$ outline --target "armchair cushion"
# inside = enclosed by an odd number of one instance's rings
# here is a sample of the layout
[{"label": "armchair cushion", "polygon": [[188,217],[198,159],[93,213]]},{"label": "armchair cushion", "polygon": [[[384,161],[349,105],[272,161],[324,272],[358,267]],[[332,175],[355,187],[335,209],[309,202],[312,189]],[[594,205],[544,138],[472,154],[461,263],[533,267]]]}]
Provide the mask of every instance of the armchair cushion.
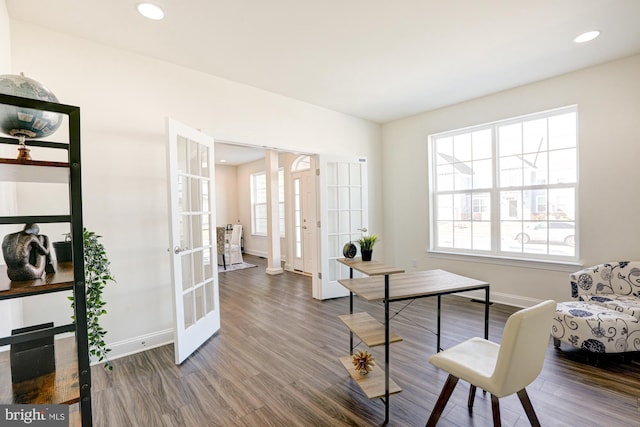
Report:
[{"label": "armchair cushion", "polygon": [[558,348],[561,341],[575,347],[595,353],[618,353],[640,350],[640,261],[623,261],[606,263],[583,269],[570,275],[571,291],[572,295],[578,301],[562,302],[557,305],[555,320],[551,333]]}]

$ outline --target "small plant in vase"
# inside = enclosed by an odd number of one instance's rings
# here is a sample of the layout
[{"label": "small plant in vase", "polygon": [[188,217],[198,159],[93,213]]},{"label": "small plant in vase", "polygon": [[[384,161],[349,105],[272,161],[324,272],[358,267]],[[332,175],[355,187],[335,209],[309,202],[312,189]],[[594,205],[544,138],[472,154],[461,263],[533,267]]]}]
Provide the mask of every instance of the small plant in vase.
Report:
[{"label": "small plant in vase", "polygon": [[372,253],[373,247],[377,239],[377,235],[370,235],[364,236],[364,235],[358,240],[363,261],[371,261],[372,257]]}]

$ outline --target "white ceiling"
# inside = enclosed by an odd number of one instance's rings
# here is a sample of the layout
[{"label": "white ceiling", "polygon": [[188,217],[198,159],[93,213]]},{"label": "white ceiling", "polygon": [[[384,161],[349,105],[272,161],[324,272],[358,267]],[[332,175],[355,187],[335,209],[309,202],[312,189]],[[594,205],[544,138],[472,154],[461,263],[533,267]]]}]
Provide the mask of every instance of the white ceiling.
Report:
[{"label": "white ceiling", "polygon": [[[292,0],[156,0],[167,14],[163,21],[150,21],[139,16],[136,10],[137,0],[88,1],[84,0],[6,0],[10,17],[87,39],[136,52],[379,123],[386,122],[640,52],[640,0],[357,0],[328,0],[316,1]],[[601,29],[602,36],[589,44],[577,45],[571,41],[575,36],[589,29]]]}]

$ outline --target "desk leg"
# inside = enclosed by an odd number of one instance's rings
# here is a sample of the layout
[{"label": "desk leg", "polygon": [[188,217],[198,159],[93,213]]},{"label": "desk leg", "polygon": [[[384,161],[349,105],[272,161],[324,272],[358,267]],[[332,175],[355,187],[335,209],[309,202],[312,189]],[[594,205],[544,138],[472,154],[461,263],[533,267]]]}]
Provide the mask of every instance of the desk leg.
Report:
[{"label": "desk leg", "polygon": [[389,275],[385,275],[385,298],[384,302],[385,306],[385,425],[389,420],[389,370],[390,362],[389,364],[390,353],[389,330]]},{"label": "desk leg", "polygon": [[[353,355],[354,345],[353,331],[350,329],[350,355]],[[353,314],[354,302],[353,293],[354,292],[350,291],[350,309],[349,313],[352,315]],[[350,268],[349,278],[353,280],[353,268]]]},{"label": "desk leg", "polygon": [[439,352],[441,351],[441,295],[437,295],[437,329],[436,333],[437,339],[437,346],[436,351]]},{"label": "desk leg", "polygon": [[489,287],[488,285],[485,289],[485,317],[484,338],[488,340],[489,334],[489,309],[490,305],[489,296]]}]

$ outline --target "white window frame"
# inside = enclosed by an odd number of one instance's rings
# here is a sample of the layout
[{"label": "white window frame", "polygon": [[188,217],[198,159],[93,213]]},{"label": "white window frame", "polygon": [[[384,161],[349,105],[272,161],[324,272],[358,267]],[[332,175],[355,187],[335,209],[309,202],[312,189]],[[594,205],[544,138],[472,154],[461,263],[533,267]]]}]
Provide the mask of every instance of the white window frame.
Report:
[{"label": "white window frame", "polygon": [[[267,236],[267,229],[262,230],[258,228],[258,221],[261,220],[267,221],[266,213],[268,207],[266,197],[266,171],[263,171],[250,174],[251,202],[251,215],[252,235],[261,236]],[[284,187],[284,168],[279,168],[278,173],[279,195],[279,219],[280,237],[285,239],[285,203],[284,199],[285,194]],[[263,184],[265,193],[264,197],[265,201],[258,201],[259,195],[259,184]],[[258,211],[260,207],[264,207],[265,217],[260,219],[258,216]],[[262,179],[263,183],[257,182]]]},{"label": "white window frame", "polygon": [[[578,150],[579,142],[578,127],[578,110],[576,105],[560,108],[461,129],[430,135],[428,141],[429,162],[430,252],[495,258],[573,264],[579,260],[578,175]],[[563,115],[575,112],[575,181],[527,185],[523,180],[522,185],[500,187],[500,160],[498,128],[502,126]],[[512,219],[501,218],[501,195],[511,190],[532,196],[534,207],[537,211],[539,196],[535,195],[536,191],[563,190],[575,192],[573,203],[574,209],[573,216],[566,220],[553,218],[559,212],[547,213],[542,221],[548,224],[554,222],[573,222],[575,228],[573,254],[569,248],[561,248],[558,242],[544,242],[544,252],[536,253],[537,247],[523,245],[520,250],[509,249],[509,242],[503,242],[501,229],[508,221],[512,224]],[[491,183],[485,186],[455,189],[458,182],[463,186],[469,181],[463,176],[470,173],[459,173],[456,181],[456,164],[459,170],[466,165],[454,158],[450,162],[452,166],[452,178],[442,174],[454,187],[446,191],[437,191],[438,170],[437,170],[436,143],[447,138],[483,131],[491,130]],[[453,212],[453,225],[467,223],[477,227],[489,225],[490,229],[490,247],[479,249],[471,247],[456,247],[455,236],[456,230],[452,231],[453,241],[450,245],[446,240],[448,234],[443,235],[443,239],[439,240],[438,230],[439,212]],[[534,223],[532,216],[525,217],[521,200],[518,206],[510,203],[502,208],[518,215],[515,224],[520,223],[522,227]],[[443,205],[443,210],[439,211],[438,200],[447,200],[451,194],[451,200],[458,201],[467,198],[470,219],[466,222],[464,214],[456,214],[456,207],[464,208],[461,203],[457,205]],[[477,194],[488,195],[490,202],[490,212],[488,220],[483,214],[483,221],[475,219],[483,212],[477,212],[477,205],[481,206],[489,200],[478,200],[472,196]],[[538,149],[537,154],[546,154],[555,151],[547,146],[546,150]],[[526,165],[523,159],[522,176],[527,176],[525,172]],[[477,178],[472,172],[468,179],[472,182]],[[552,202],[545,194],[546,203],[549,207]],[[473,227],[470,233],[473,247]],[[548,128],[545,144],[548,144]],[[505,232],[505,239],[509,239],[509,234]],[[447,162],[440,160],[441,166]],[[460,219],[456,219],[456,215],[460,215]],[[444,241],[444,245],[437,244]]]}]

